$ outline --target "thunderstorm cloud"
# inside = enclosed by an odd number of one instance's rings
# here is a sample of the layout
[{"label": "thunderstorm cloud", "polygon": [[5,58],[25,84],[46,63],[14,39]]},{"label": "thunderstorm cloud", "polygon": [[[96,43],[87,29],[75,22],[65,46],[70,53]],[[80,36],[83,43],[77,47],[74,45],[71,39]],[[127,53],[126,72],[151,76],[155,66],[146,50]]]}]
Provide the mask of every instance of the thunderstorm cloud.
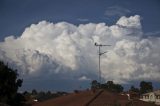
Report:
[{"label": "thunderstorm cloud", "polygon": [[[51,23],[53,22],[42,21],[36,24],[33,24],[25,29],[23,33],[18,37],[12,36],[12,35],[5,38],[4,41],[0,42],[0,60],[1,60],[7,63],[11,66],[17,69],[21,76],[30,77],[41,77],[49,75],[50,76],[54,76],[58,79],[64,79],[71,78],[78,80],[85,80],[94,79],[96,75],[98,78],[98,48],[94,46],[94,42],[105,44],[109,44],[113,46],[107,47],[103,47],[101,51],[109,51],[101,57],[101,65],[102,77],[104,81],[111,80],[121,83],[126,83],[130,81],[142,80],[144,79],[149,80],[160,81],[160,41],[160,37],[143,37],[143,33],[139,14],[134,16],[127,17],[123,16],[113,25],[109,26],[105,23],[92,23],[76,25],[69,23],[65,22]],[[55,76],[58,75],[58,77]]]}]

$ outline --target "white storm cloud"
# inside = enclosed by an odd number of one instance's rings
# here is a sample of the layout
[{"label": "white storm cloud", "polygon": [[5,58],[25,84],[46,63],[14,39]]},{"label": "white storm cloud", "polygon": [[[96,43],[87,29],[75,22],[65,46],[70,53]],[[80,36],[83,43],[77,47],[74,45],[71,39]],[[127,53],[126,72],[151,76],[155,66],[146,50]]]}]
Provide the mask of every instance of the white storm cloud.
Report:
[{"label": "white storm cloud", "polygon": [[[116,82],[125,83],[129,81],[141,80],[145,79],[150,80],[160,81],[160,65],[159,67],[160,59],[160,38],[158,37],[154,38],[154,37],[143,38],[142,28],[139,15],[134,15],[136,16],[126,17],[124,16],[119,19],[115,25],[109,26],[104,23],[96,23],[81,24],[77,26],[73,24],[65,22],[53,23],[45,21],[42,21],[37,24],[33,24],[25,29],[21,36],[17,37],[11,36],[6,37],[4,41],[0,43],[0,60],[7,62],[12,66],[18,69],[20,74],[26,76],[38,76],[43,77],[43,75],[53,75],[59,74],[75,76],[79,76],[83,75],[84,76],[78,80],[94,79],[92,75],[98,76],[98,56],[97,49],[94,45],[95,42],[106,44],[111,44],[111,47],[106,47],[101,51],[109,51],[101,57],[101,65],[102,77],[105,81],[112,80]],[[76,79],[80,77],[72,77]]]}]

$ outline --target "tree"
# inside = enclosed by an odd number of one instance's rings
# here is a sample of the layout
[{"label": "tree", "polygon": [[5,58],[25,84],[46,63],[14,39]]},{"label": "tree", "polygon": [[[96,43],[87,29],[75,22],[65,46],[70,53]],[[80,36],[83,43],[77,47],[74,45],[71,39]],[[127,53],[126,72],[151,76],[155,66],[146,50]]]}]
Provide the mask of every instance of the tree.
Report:
[{"label": "tree", "polygon": [[22,101],[24,101],[24,99],[20,93],[17,93],[19,87],[23,86],[22,85],[23,80],[21,79],[17,79],[18,76],[17,71],[18,70],[14,70],[8,67],[8,65],[6,65],[2,62],[0,60],[0,102],[3,103],[8,104],[14,106],[18,106],[22,105]]},{"label": "tree", "polygon": [[115,92],[119,93],[124,91],[123,90],[124,88],[119,84],[115,84]]},{"label": "tree", "polygon": [[37,92],[34,88],[32,91],[32,95],[37,95]]},{"label": "tree", "polygon": [[152,82],[148,82],[142,81],[140,83],[140,92],[141,94],[146,93],[153,91],[153,89]]},{"label": "tree", "polygon": [[[100,85],[100,88],[103,89],[107,90],[111,92],[115,92],[119,93],[123,91],[123,87],[119,84],[116,84],[112,81],[108,81],[108,82]],[[94,80],[94,82],[92,80],[92,83],[94,83],[93,85],[97,85],[97,84]]]},{"label": "tree", "polygon": [[110,92],[115,92],[119,93],[123,91],[123,87],[119,84],[114,84],[114,82],[113,81],[109,81],[105,84],[107,85],[107,90],[112,91]]},{"label": "tree", "polygon": [[129,91],[135,92],[138,93],[141,91],[139,89],[134,87],[135,86],[131,86]]},{"label": "tree", "polygon": [[99,88],[100,85],[101,84],[96,81],[98,80],[93,80],[91,83],[91,88],[94,89]]}]

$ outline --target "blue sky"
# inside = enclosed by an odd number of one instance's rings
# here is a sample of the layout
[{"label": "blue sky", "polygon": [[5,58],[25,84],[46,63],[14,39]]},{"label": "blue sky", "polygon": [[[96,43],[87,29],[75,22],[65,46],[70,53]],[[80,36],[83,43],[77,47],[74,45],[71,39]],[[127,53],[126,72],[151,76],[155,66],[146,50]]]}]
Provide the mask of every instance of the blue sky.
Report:
[{"label": "blue sky", "polygon": [[[94,47],[94,42],[99,40],[103,42],[112,44],[112,47],[109,48],[111,52],[106,54],[103,59],[102,66],[104,76],[103,80],[113,80],[121,82],[130,82],[130,84],[137,84],[141,80],[153,81],[157,89],[160,81],[159,73],[160,51],[159,47],[160,35],[160,0],[0,0],[0,59],[8,63],[12,66],[24,71],[19,73],[23,75],[24,81],[22,90],[30,90],[34,88],[41,90],[70,90],[89,87],[90,81],[98,78],[97,73],[97,48]],[[134,47],[134,44],[139,45],[139,48]],[[109,71],[114,72],[108,75]],[[62,83],[64,85],[58,85],[58,83]],[[120,18],[125,15],[127,17]],[[102,30],[107,28],[110,30]],[[64,56],[60,54],[64,52]],[[129,23],[125,23],[127,20]],[[142,30],[140,26],[140,25],[142,25]],[[91,55],[87,54],[91,52]],[[123,75],[125,72],[126,76]],[[124,59],[124,62],[121,60]],[[94,34],[96,35],[89,35]]]},{"label": "blue sky", "polygon": [[[3,40],[5,36],[12,35],[19,35],[23,32],[26,27],[33,23],[36,23],[42,20],[46,20],[56,23],[54,22],[64,21],[69,22],[75,24],[79,24],[92,22],[95,23],[104,22],[110,25],[116,22],[117,19],[122,15],[128,16],[137,14],[141,16],[142,20],[143,30],[146,33],[151,32],[155,32],[160,31],[160,20],[159,22],[160,16],[160,1],[158,0],[22,0],[1,0],[0,3],[0,39]],[[106,10],[110,9],[109,8],[115,9],[114,12],[117,11],[121,12],[123,14],[112,14],[111,16],[105,15]],[[122,8],[124,9],[116,9],[111,7],[115,7]],[[126,10],[130,11],[128,12],[124,11]]]}]

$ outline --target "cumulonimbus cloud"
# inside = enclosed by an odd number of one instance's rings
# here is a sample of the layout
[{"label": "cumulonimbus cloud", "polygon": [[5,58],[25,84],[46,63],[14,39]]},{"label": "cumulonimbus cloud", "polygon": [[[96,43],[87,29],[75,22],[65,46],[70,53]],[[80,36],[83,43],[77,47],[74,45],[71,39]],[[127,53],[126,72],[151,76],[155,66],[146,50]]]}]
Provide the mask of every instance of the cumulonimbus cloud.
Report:
[{"label": "cumulonimbus cloud", "polygon": [[[37,24],[33,24],[25,29],[21,36],[17,37],[11,36],[6,37],[4,41],[0,43],[0,59],[6,62],[10,65],[18,69],[20,74],[26,76],[42,76],[47,74],[52,75],[61,74],[65,75],[70,74],[83,76],[87,79],[92,79],[91,75],[98,75],[98,54],[97,52],[98,48],[94,46],[94,42],[105,44],[111,44],[111,47],[104,47],[101,51],[109,51],[101,57],[101,65],[102,77],[105,81],[110,80],[117,81],[115,82],[125,83],[129,81],[140,80],[146,79],[159,81],[160,77],[160,65],[159,67],[160,59],[160,38],[158,37],[154,38],[154,37],[143,38],[142,28],[139,15],[134,15],[136,16],[126,17],[124,16],[119,19],[115,25],[109,26],[104,23],[100,23],[96,24],[95,23],[81,24],[77,26],[70,23],[65,22],[53,23],[45,21],[42,21]],[[78,79],[80,78],[74,77]]]}]

